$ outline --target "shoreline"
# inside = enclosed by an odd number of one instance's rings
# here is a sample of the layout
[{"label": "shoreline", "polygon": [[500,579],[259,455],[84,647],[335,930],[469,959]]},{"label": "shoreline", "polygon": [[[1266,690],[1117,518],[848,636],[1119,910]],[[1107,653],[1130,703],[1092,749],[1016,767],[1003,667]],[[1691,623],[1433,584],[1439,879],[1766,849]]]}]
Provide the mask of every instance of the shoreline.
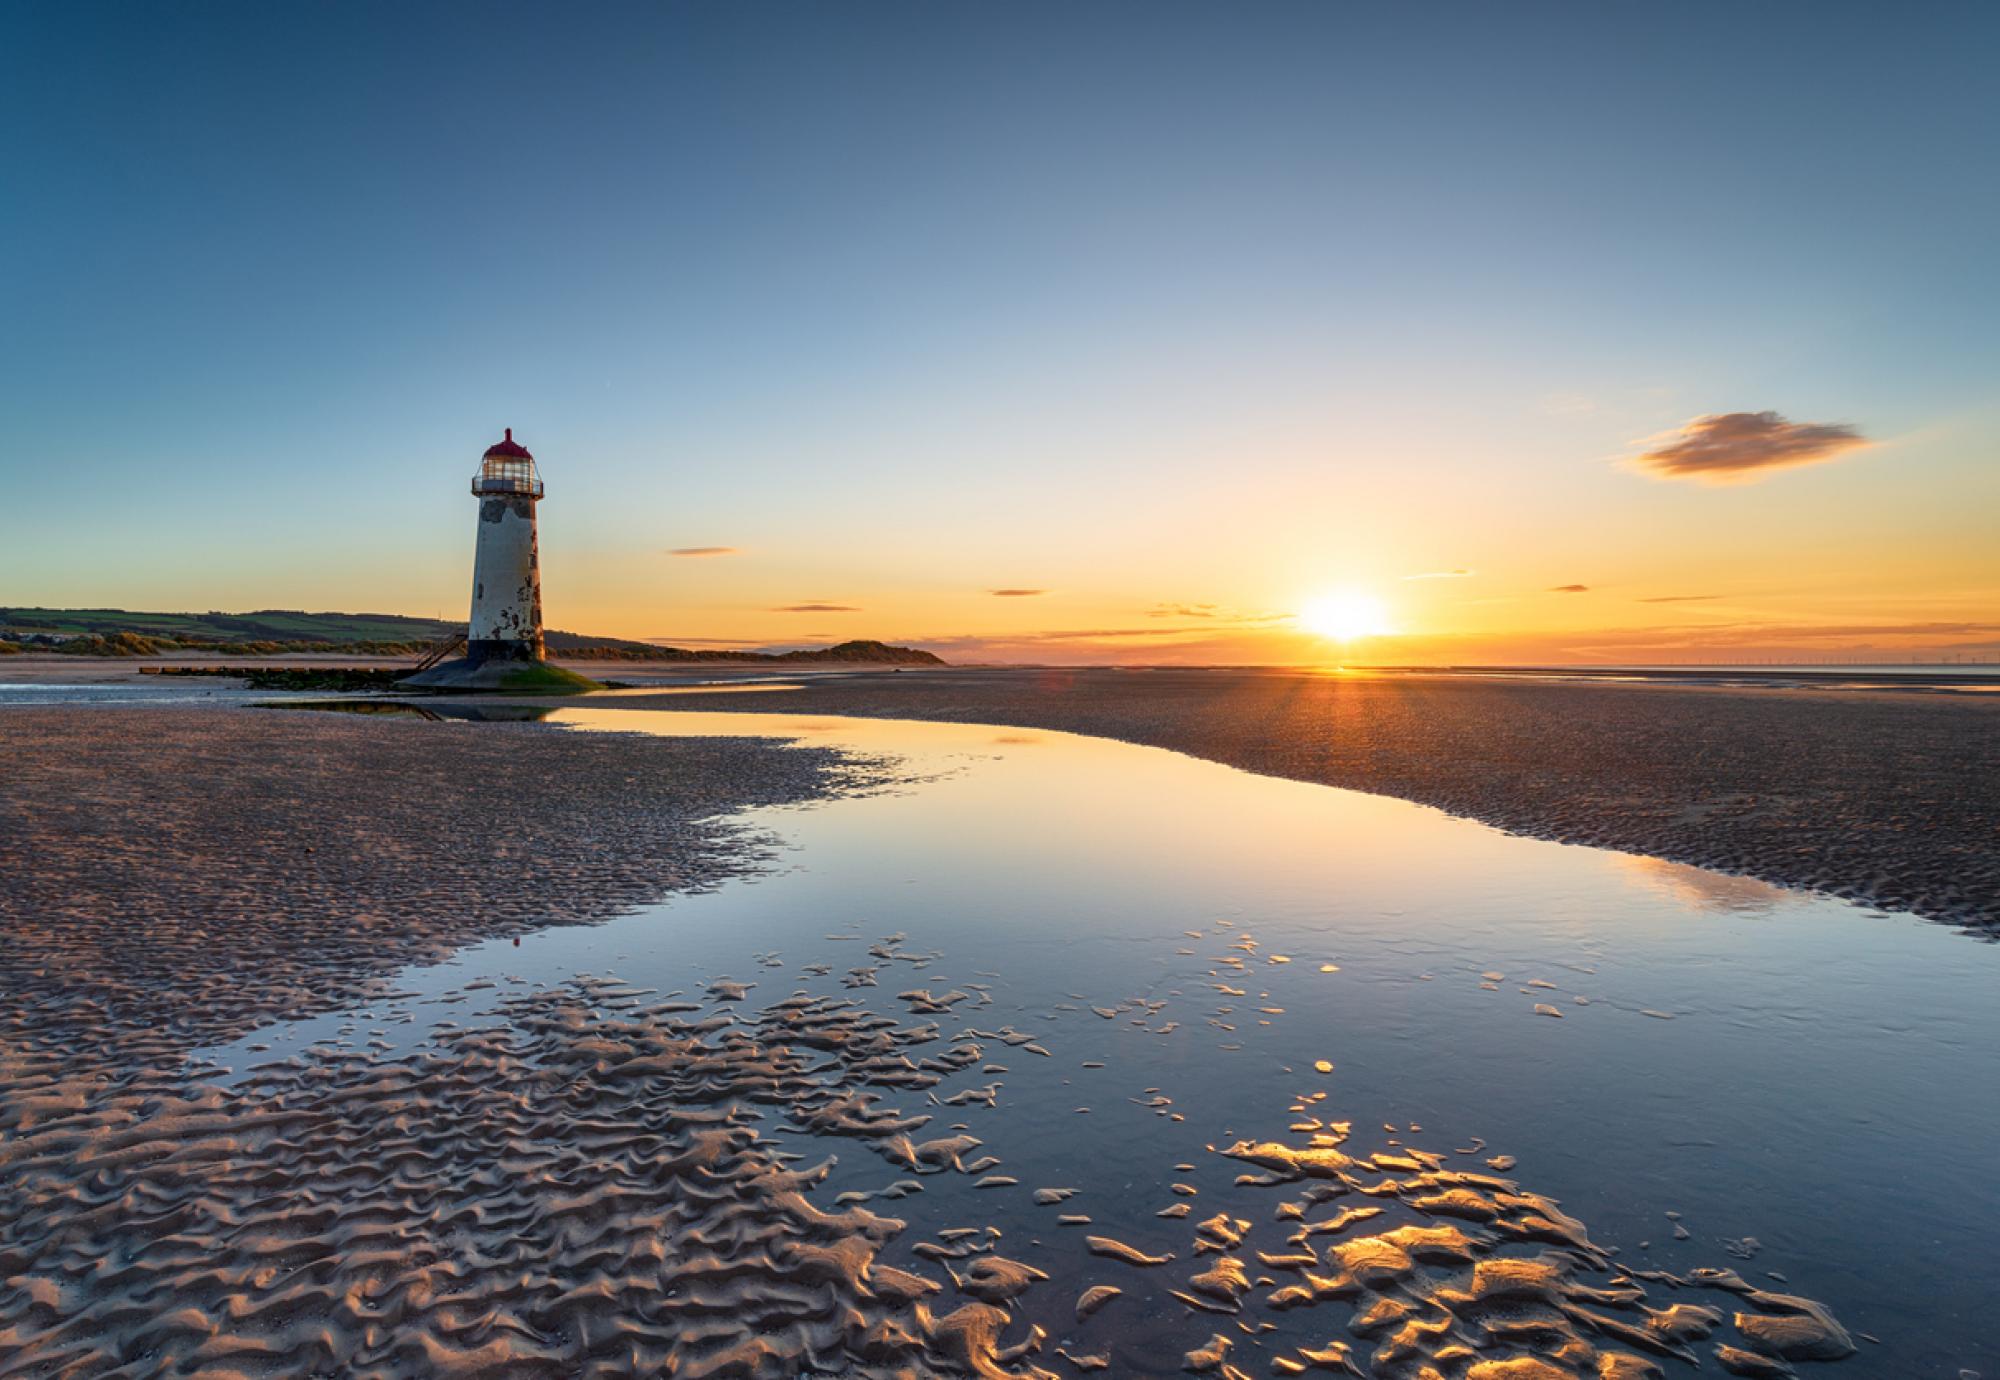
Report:
[{"label": "shoreline", "polygon": [[[1921,916],[2000,937],[2000,695],[1905,687],[1806,684],[1790,677],[1744,683],[1715,677],[1558,677],[1423,671],[1350,675],[1276,669],[1156,669],[791,667],[708,665],[627,668],[621,691],[582,699],[540,697],[536,705],[839,714],[1059,730],[1175,751],[1253,772],[1411,800],[1526,837],[1614,849]],[[0,664],[0,686],[161,687],[138,661],[76,667],[77,657],[14,657]],[[738,691],[767,682],[786,693],[745,696]],[[297,664],[339,665],[352,659],[297,657]],[[246,691],[214,695],[244,703]],[[230,679],[201,677],[221,690]]]},{"label": "shoreline", "polygon": [[649,699],[636,689],[602,702],[608,707],[830,714],[968,722],[1072,732],[1177,751],[1248,771],[1406,799],[1524,836],[1652,856],[2000,935],[2000,696],[1812,688],[1392,675],[1353,677],[1288,671],[984,671],[958,667],[943,675],[858,673],[812,681],[793,693],[708,702],[695,690]]}]

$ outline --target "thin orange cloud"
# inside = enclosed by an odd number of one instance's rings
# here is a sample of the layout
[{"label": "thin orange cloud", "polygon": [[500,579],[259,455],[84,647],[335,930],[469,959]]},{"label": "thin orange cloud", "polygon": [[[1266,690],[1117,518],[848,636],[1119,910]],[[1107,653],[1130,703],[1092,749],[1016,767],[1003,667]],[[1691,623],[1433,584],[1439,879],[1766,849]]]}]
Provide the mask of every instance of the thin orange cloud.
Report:
[{"label": "thin orange cloud", "polygon": [[678,557],[714,557],[738,554],[738,548],[723,546],[705,546],[703,547],[687,547],[670,549],[668,554]]},{"label": "thin orange cloud", "polygon": [[771,611],[793,613],[844,613],[861,611],[858,607],[827,603],[811,602],[777,607]]},{"label": "thin orange cloud", "polygon": [[1566,584],[1549,588],[1549,592],[1572,594],[1588,593],[1589,587],[1582,584]]},{"label": "thin orange cloud", "polygon": [[988,590],[989,594],[996,597],[1030,597],[1042,595],[1048,591],[1042,589],[1028,588],[1003,588]]},{"label": "thin orange cloud", "polygon": [[1692,419],[1675,431],[1648,439],[1648,448],[1631,461],[1635,468],[1660,478],[1686,478],[1709,483],[1745,482],[1779,469],[1824,462],[1869,444],[1857,429],[1847,424],[1791,422],[1775,411],[1710,414]]}]

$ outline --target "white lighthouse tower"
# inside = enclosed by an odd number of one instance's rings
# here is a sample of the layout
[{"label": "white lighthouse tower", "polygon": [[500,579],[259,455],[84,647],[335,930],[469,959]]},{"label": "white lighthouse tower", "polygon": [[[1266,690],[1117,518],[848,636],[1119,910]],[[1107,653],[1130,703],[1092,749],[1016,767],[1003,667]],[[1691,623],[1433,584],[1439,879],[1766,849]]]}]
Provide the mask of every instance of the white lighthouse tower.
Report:
[{"label": "white lighthouse tower", "polygon": [[537,507],[545,491],[532,454],[515,440],[509,427],[503,440],[487,448],[470,488],[479,505],[471,603],[463,657],[441,662],[457,646],[443,642],[399,685],[436,690],[566,693],[602,688],[598,683],[545,661],[537,532]]},{"label": "white lighthouse tower", "polygon": [[468,661],[540,661],[544,655],[536,510],[545,490],[530,452],[514,440],[508,427],[504,439],[485,451],[479,472],[471,480],[471,493],[480,501],[467,649]]}]

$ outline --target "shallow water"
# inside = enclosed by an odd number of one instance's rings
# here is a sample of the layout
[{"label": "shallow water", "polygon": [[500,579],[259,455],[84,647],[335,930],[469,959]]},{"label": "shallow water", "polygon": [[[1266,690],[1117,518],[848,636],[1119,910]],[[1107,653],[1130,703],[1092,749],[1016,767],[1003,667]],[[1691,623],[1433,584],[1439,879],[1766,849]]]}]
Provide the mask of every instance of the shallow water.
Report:
[{"label": "shallow water", "polygon": [[[1156,750],[1048,732],[943,724],[587,708],[559,710],[550,721],[573,729],[784,737],[902,759],[917,781],[886,793],[748,816],[789,848],[782,871],[610,922],[482,945],[397,980],[407,997],[361,1012],[264,1031],[206,1057],[239,1070],[323,1038],[402,1049],[526,984],[600,973],[660,991],[700,994],[719,979],[751,983],[745,1007],[828,986],[853,967],[879,968],[878,1005],[905,989],[971,989],[992,1003],[953,1015],[989,1030],[1010,1023],[1051,1051],[995,1050],[1007,1070],[995,1110],[955,1107],[1019,1186],[928,1183],[925,1223],[1000,1226],[1015,1255],[1054,1275],[1038,1317],[1058,1331],[1081,1284],[1134,1282],[1083,1249],[1083,1230],[1186,1256],[1187,1224],[1156,1219],[1178,1181],[1196,1189],[1192,1216],[1271,1207],[1232,1186],[1245,1165],[1212,1152],[1237,1140],[1283,1139],[1299,1095],[1330,1094],[1313,1115],[1354,1120],[1356,1145],[1411,1145],[1515,1158],[1508,1175],[1557,1200],[1629,1268],[1735,1267],[1749,1282],[1822,1301],[1863,1341],[1847,1373],[1924,1376],[2000,1370],[1988,1312],[2000,1205],[1988,1168],[2000,1121],[1998,947],[1923,922],[1650,859],[1517,838],[1405,802],[1262,777]],[[885,1188],[897,1173],[850,1147],[826,1193]],[[1222,1322],[1168,1305],[1172,1363]],[[1062,1209],[1031,1203],[1039,1185],[1082,1188]],[[871,943],[900,933],[899,952],[927,961],[869,958]],[[1071,1209],[1094,1217],[1080,1232],[1055,1225]]]}]

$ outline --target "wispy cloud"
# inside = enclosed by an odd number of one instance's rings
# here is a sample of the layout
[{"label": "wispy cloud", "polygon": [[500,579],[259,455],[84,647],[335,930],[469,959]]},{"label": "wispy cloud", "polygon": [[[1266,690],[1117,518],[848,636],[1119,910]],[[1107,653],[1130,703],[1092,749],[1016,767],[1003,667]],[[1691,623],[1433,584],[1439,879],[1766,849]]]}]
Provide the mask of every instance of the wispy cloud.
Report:
[{"label": "wispy cloud", "polygon": [[1185,635],[1190,630],[1158,627],[1140,628],[1080,629],[1045,631],[1026,635],[1026,640],[1062,642],[1083,639],[1173,638]]},{"label": "wispy cloud", "polygon": [[1712,600],[1724,597],[1718,594],[1686,594],[1684,595],[1656,596],[1638,599],[1638,602],[1659,604],[1704,601]]},{"label": "wispy cloud", "polygon": [[1577,594],[1588,592],[1589,586],[1581,584],[1566,584],[1549,588],[1549,592],[1572,594]]},{"label": "wispy cloud", "polygon": [[1399,578],[1406,581],[1465,578],[1475,575],[1473,570],[1466,568],[1458,568],[1449,570],[1406,574]]},{"label": "wispy cloud", "polygon": [[857,607],[819,602],[810,602],[778,607],[771,611],[791,613],[842,613],[863,611]]},{"label": "wispy cloud", "polygon": [[1633,467],[1660,478],[1684,478],[1713,483],[1744,482],[1772,471],[1828,461],[1869,443],[1855,427],[1846,424],[1791,422],[1775,411],[1711,414],[1693,419],[1675,431],[1653,437],[1642,443],[1649,447],[1632,460]]},{"label": "wispy cloud", "polygon": [[1067,644],[1103,642],[1111,650],[1128,644],[1177,643],[1193,638],[1210,639],[1218,634],[1206,627],[1188,628],[1154,626],[1149,627],[1066,629],[1037,631],[1003,635],[960,635],[914,638],[915,643],[931,650],[954,648],[1009,646],[1018,648],[1040,646],[1061,647]]},{"label": "wispy cloud", "polygon": [[678,557],[715,557],[739,554],[739,548],[724,546],[705,546],[701,547],[670,548],[668,554]]},{"label": "wispy cloud", "polygon": [[741,639],[717,638],[681,635],[652,635],[637,640],[655,645],[687,648],[750,649],[760,645],[759,639]]},{"label": "wispy cloud", "polygon": [[1029,588],[1001,588],[989,590],[989,594],[995,597],[1011,598],[1030,597],[1038,596],[1047,593],[1045,589]]},{"label": "wispy cloud", "polygon": [[[1220,609],[1212,604],[1187,606],[1162,606],[1169,612],[1178,607],[1213,611],[1193,615],[1206,621],[1194,624],[1052,629],[1005,634],[992,637],[968,635],[946,638],[931,637],[918,640],[924,647],[935,650],[956,644],[1009,645],[1015,646],[1056,645],[1080,642],[1101,642],[1113,645],[1132,642],[1168,643],[1245,636],[1269,636],[1286,631],[1273,626],[1295,617],[1290,613],[1272,612],[1246,613]],[[1148,612],[1168,616],[1156,610]]]},{"label": "wispy cloud", "polygon": [[1213,603],[1166,603],[1157,604],[1146,610],[1147,617],[1159,619],[1194,619],[1205,620],[1202,630],[1206,633],[1223,628],[1254,628],[1262,625],[1286,622],[1295,618],[1297,614],[1287,611],[1255,611],[1223,606]]}]

